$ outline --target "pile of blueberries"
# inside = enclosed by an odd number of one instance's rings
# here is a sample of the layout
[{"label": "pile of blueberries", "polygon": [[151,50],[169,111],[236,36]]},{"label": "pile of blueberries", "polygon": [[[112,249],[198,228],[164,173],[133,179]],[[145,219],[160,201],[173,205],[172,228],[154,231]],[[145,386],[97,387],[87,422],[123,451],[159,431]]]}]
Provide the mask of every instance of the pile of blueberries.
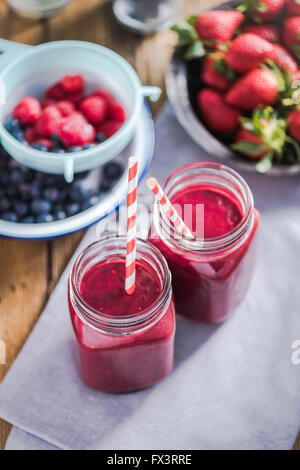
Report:
[{"label": "pile of blueberries", "polygon": [[75,176],[73,183],[67,184],[62,175],[53,175],[33,170],[21,165],[11,158],[1,146],[0,149],[0,219],[11,222],[32,223],[43,223],[61,220],[79,213],[89,208],[97,203],[104,193],[110,191],[120,178],[123,172],[123,168],[119,162],[109,162],[102,168],[102,177],[97,187],[92,190],[85,189],[82,184],[84,179],[88,177],[89,172],[80,173]]}]

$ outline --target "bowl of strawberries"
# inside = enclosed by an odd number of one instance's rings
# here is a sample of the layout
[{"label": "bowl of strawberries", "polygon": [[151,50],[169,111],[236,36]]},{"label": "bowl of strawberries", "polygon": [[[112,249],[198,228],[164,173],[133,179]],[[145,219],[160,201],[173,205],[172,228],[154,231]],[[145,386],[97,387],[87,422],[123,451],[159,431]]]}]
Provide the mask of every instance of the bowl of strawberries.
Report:
[{"label": "bowl of strawberries", "polygon": [[185,22],[179,22],[171,28],[178,36],[178,42],[167,73],[167,85],[168,95],[178,120],[195,142],[209,154],[231,162],[240,168],[272,175],[293,174],[300,174],[300,0],[245,0],[242,4],[240,0],[224,4],[216,9],[192,16]]}]

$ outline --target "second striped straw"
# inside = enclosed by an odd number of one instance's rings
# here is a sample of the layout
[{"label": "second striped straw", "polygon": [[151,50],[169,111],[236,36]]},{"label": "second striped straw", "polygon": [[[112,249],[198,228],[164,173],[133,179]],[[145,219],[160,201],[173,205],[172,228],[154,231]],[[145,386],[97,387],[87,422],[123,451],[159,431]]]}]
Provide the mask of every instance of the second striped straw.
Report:
[{"label": "second striped straw", "polygon": [[158,182],[153,176],[147,180],[147,184],[149,188],[152,192],[158,202],[168,218],[172,223],[177,233],[185,237],[185,238],[194,239],[194,236],[174,207],[161,187]]}]

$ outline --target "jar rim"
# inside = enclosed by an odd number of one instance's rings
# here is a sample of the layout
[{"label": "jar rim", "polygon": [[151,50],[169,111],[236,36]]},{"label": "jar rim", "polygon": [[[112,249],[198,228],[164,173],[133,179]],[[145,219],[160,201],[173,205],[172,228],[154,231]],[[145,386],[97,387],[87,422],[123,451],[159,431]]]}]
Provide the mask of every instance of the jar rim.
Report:
[{"label": "jar rim", "polygon": [[[136,241],[136,250],[138,254],[141,249],[147,250],[147,254],[151,256],[153,261],[160,263],[161,271],[161,291],[153,303],[148,307],[139,312],[128,315],[120,316],[115,316],[100,312],[85,301],[80,292],[78,282],[76,282],[76,273],[88,255],[96,247],[103,247],[108,243],[118,242],[117,248],[121,251],[126,252],[126,236],[109,233],[106,233],[95,242],[86,247],[78,256],[75,261],[69,277],[70,291],[73,295],[71,299],[75,301],[80,310],[82,320],[86,320],[89,326],[102,330],[108,331],[113,330],[117,333],[120,330],[141,329],[150,326],[157,321],[164,313],[164,307],[168,304],[172,294],[171,283],[171,274],[166,261],[164,257],[161,253],[153,244],[139,238]],[[153,265],[142,257],[143,261],[154,271]],[[120,259],[126,259],[120,254]],[[104,257],[103,262],[106,262]]]},{"label": "jar rim", "polygon": [[244,198],[245,208],[240,221],[234,229],[227,233],[218,237],[206,239],[200,238],[193,240],[183,237],[179,237],[174,227],[160,207],[157,201],[155,203],[156,210],[158,211],[166,230],[170,233],[173,240],[176,240],[176,244],[185,252],[205,253],[209,253],[223,250],[227,247],[237,244],[244,235],[253,217],[254,202],[252,193],[246,181],[234,170],[222,164],[211,162],[197,162],[185,165],[177,169],[170,174],[165,181],[163,187],[169,197],[169,187],[175,179],[192,170],[197,170],[208,171],[207,175],[217,173],[224,177],[224,182],[228,177],[228,181],[236,184]]}]

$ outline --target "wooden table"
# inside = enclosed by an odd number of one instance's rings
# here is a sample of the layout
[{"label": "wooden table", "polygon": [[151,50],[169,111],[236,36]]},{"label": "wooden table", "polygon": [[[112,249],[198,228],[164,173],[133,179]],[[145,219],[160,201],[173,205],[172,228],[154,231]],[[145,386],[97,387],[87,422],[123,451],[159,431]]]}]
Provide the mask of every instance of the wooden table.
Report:
[{"label": "wooden table", "polygon": [[[45,21],[36,21],[19,17],[9,8],[4,0],[0,0],[0,25],[1,37],[32,45],[47,41],[69,39],[91,41],[111,48],[126,58],[134,66],[145,85],[157,85],[164,88],[164,73],[170,57],[174,40],[173,34],[166,31],[149,38],[140,38],[126,31],[118,25],[112,15],[111,2],[106,0],[73,0],[64,12],[52,19]],[[1,261],[0,282],[0,339],[5,340],[7,351],[7,365],[0,365],[0,381],[2,380],[36,322],[67,262],[82,237],[82,232],[74,235],[48,242],[26,242],[0,239],[0,257]],[[186,0],[182,16],[222,3],[221,0]],[[11,426],[0,419],[0,449],[3,449]],[[163,103],[163,99],[156,105],[152,106],[152,110],[155,115]],[[300,435],[294,447],[300,449]]]}]

